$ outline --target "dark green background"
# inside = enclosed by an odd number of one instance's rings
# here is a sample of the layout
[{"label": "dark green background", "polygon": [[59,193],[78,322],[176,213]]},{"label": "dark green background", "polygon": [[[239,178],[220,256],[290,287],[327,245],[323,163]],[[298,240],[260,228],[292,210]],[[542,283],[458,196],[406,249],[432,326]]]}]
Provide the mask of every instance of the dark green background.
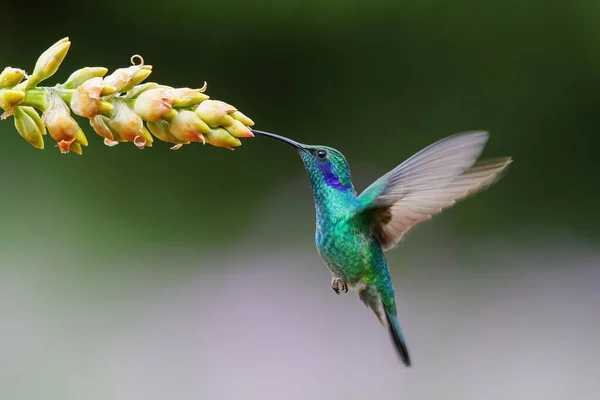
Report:
[{"label": "dark green background", "polygon": [[[423,254],[437,254],[436,267],[448,262],[448,246],[453,246],[457,276],[476,280],[479,274],[510,270],[519,275],[522,252],[545,260],[532,263],[542,278],[547,267],[567,277],[596,276],[600,220],[597,213],[600,136],[600,2],[578,0],[569,2],[521,1],[288,1],[164,1],[126,2],[111,0],[100,3],[62,2],[26,8],[14,3],[2,7],[2,38],[0,66],[20,67],[30,72],[38,55],[56,40],[69,35],[73,45],[59,72],[48,83],[62,82],[73,70],[85,66],[125,67],[133,54],[141,54],[154,71],[149,80],[173,86],[199,87],[207,80],[209,96],[233,104],[256,121],[256,128],[281,134],[305,143],[330,145],[342,151],[349,161],[359,190],[418,150],[447,135],[464,130],[485,129],[492,133],[484,155],[515,157],[507,176],[490,190],[454,208],[415,233],[389,261],[423,278],[421,289],[440,276],[409,265]],[[36,276],[41,270],[54,277],[47,291],[67,290],[85,304],[91,282],[119,280],[109,271],[129,268],[161,283],[213,274],[215,263],[182,263],[155,255],[162,249],[189,254],[241,254],[253,261],[290,252],[306,253],[309,261],[293,265],[314,275],[326,302],[331,301],[327,275],[314,252],[312,196],[299,159],[290,148],[264,138],[246,140],[233,152],[209,146],[189,145],[174,153],[163,142],[141,152],[129,143],[110,148],[82,121],[90,143],[83,156],[61,155],[48,138],[44,152],[33,148],[20,138],[10,120],[0,122],[0,166],[2,241],[5,257],[24,260]],[[354,299],[347,309],[376,324]],[[585,274],[573,269],[573,258],[585,255]],[[376,328],[364,341],[388,340]],[[423,339],[420,351],[441,340],[443,336]],[[412,339],[417,336],[419,318],[412,316]],[[8,275],[14,266],[5,260],[2,268]],[[396,265],[394,275],[400,283],[403,272]],[[456,398],[469,398],[465,392],[456,391]],[[435,376],[422,376],[423,381],[435,382]],[[285,302],[285,291],[273,301]],[[445,300],[428,304],[433,309]],[[308,377],[300,385],[312,386]],[[567,342],[577,341],[574,331]],[[411,305],[400,307],[410,314]]]}]

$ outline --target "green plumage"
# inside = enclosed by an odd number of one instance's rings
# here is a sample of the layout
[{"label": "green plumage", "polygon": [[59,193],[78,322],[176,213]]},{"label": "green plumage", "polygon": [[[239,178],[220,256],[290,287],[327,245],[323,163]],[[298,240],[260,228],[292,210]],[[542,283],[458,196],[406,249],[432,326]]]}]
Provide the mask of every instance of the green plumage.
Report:
[{"label": "green plumage", "polygon": [[512,159],[505,158],[476,162],[488,138],[487,132],[468,132],[451,136],[435,143],[419,152],[379,179],[358,196],[353,186],[347,161],[339,151],[325,146],[307,146],[277,135],[259,131],[252,131],[257,134],[268,136],[284,141],[297,149],[303,161],[312,187],[316,212],[316,244],[318,251],[332,275],[332,287],[338,294],[351,288],[357,291],[361,300],[375,313],[382,325],[387,328],[404,364],[409,366],[411,362],[396,314],[395,296],[384,251],[393,248],[412,227],[430,218],[455,202],[487,187],[496,181]]}]

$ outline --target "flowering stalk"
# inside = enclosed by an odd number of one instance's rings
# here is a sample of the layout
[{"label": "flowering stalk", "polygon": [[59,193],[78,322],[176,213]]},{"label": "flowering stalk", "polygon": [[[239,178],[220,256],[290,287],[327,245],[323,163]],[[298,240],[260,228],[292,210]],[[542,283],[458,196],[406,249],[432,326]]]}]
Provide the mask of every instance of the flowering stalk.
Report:
[{"label": "flowering stalk", "polygon": [[69,38],[64,38],[53,45],[40,56],[31,75],[18,68],[7,67],[0,74],[0,107],[4,110],[1,120],[14,116],[16,128],[20,135],[36,148],[44,149],[43,135],[48,132],[62,153],[74,152],[80,154],[88,142],[83,131],[71,114],[88,119],[93,130],[102,137],[106,146],[114,146],[122,142],[130,142],[139,148],[152,147],[154,137],[174,145],[170,148],[175,150],[193,142],[231,149],[241,145],[239,138],[249,138],[254,136],[249,128],[254,125],[253,121],[229,104],[211,99],[205,94],[206,84],[198,89],[171,87],[152,82],[143,83],[151,73],[152,66],[146,65],[140,56],[132,56],[130,67],[118,69],[106,77],[108,70],[102,67],[85,67],[74,72],[64,83],[49,87],[37,86],[55,74],[70,48]]}]

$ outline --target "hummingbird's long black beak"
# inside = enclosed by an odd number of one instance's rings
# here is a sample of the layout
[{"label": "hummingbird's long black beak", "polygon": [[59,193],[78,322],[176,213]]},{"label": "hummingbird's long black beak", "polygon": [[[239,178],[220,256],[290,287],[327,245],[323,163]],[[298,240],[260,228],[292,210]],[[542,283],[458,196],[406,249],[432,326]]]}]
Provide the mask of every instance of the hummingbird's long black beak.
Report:
[{"label": "hummingbird's long black beak", "polygon": [[256,135],[260,135],[270,137],[286,143],[292,146],[296,149],[299,150],[304,149],[304,145],[301,144],[297,142],[287,138],[279,135],[267,132],[255,130],[251,131]]}]

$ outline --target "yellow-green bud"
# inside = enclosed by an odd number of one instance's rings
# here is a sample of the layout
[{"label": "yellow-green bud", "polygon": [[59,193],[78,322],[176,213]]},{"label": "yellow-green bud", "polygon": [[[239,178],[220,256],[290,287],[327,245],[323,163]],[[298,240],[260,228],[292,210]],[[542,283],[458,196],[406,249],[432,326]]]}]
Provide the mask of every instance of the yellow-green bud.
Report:
[{"label": "yellow-green bud", "polygon": [[0,87],[11,87],[16,85],[21,82],[26,72],[18,68],[6,67],[0,74]]},{"label": "yellow-green bud", "polygon": [[249,118],[245,115],[239,111],[236,111],[231,114],[231,115],[233,118],[243,123],[244,125],[249,126],[253,126],[254,124],[254,122]]},{"label": "yellow-green bud", "polygon": [[152,66],[150,65],[143,65],[134,75],[130,82],[125,86],[121,89],[121,91],[126,92],[130,90],[135,86],[139,84],[149,77],[152,71]]},{"label": "yellow-green bud", "polygon": [[172,134],[170,130],[170,122],[163,120],[155,122],[147,122],[147,126],[151,133],[159,139],[163,141],[168,143],[183,144],[188,144],[190,141],[183,141],[179,139]]},{"label": "yellow-green bud", "polygon": [[126,141],[134,143],[138,148],[142,149],[146,144],[146,138],[144,137],[143,126],[143,122],[139,115],[135,113],[122,101],[118,99],[112,99],[113,110],[108,124]]},{"label": "yellow-green bud", "polygon": [[135,98],[145,91],[159,87],[158,83],[153,82],[149,82],[144,84],[138,85],[134,87],[130,90],[127,93],[125,97],[127,99],[131,99]]},{"label": "yellow-green bud", "polygon": [[115,94],[117,91],[117,89],[111,86],[106,86],[106,84],[104,84],[101,94],[102,97],[107,96],[109,96]]},{"label": "yellow-green bud", "polygon": [[170,126],[170,131],[174,136],[183,141],[198,142],[205,143],[205,139],[203,135],[209,133],[210,129],[200,118],[196,113],[188,110],[181,110],[172,120]]},{"label": "yellow-green bud", "polygon": [[40,116],[35,108],[26,106],[21,106],[22,110],[35,122],[43,136],[44,135],[46,134],[46,129],[43,123],[41,116]]},{"label": "yellow-green bud", "polygon": [[142,137],[144,138],[146,147],[152,147],[154,139],[152,135],[148,129],[144,125],[142,132]]},{"label": "yellow-green bud", "polygon": [[203,93],[202,94],[203,89],[177,88],[179,89],[173,89],[174,99],[173,105],[177,107],[181,107],[183,108],[198,104],[205,100],[209,99],[209,96]]},{"label": "yellow-green bud", "polygon": [[82,148],[80,144],[76,142],[72,142],[70,146],[70,151],[71,151],[79,155],[82,155]]},{"label": "yellow-green bud", "polygon": [[42,120],[45,126],[47,127],[51,137],[58,142],[58,146],[61,152],[65,153],[69,151],[71,145],[80,135],[81,129],[76,122],[71,116],[68,107],[55,91],[51,91],[49,102],[50,105],[42,115]]},{"label": "yellow-green bud", "polygon": [[87,81],[93,78],[101,78],[108,72],[107,68],[101,67],[85,67],[78,70],[71,74],[67,81],[62,85],[67,89],[74,89],[78,87]]},{"label": "yellow-green bud", "polygon": [[54,44],[39,57],[37,61],[32,74],[26,85],[27,89],[34,87],[42,81],[52,76],[58,69],[65,57],[69,49],[70,45],[68,38],[63,38],[63,39]]},{"label": "yellow-green bud", "polygon": [[195,111],[202,120],[212,128],[216,128],[220,126],[224,126],[231,125],[234,120],[229,114],[233,114],[237,110],[233,107],[223,102],[216,100],[205,100],[199,104]]},{"label": "yellow-green bud", "polygon": [[134,109],[135,113],[139,115],[144,121],[155,122],[162,120],[171,119],[176,115],[176,111],[172,109],[174,98],[174,96],[171,89],[163,88],[156,88],[145,91],[139,95],[135,102]]},{"label": "yellow-green bud", "polygon": [[5,89],[0,91],[0,108],[4,109],[7,112],[1,117],[4,119],[9,116],[14,112],[14,108],[25,99],[25,92],[18,90],[11,90]]},{"label": "yellow-green bud", "polygon": [[100,97],[103,86],[101,77],[96,77],[86,81],[78,87],[73,93],[70,104],[72,109],[75,114],[86,118],[92,118],[100,113],[101,103]]},{"label": "yellow-green bud", "polygon": [[75,142],[83,146],[88,146],[88,142],[87,138],[84,133],[80,126],[78,124],[78,130],[77,130]]},{"label": "yellow-green bud", "polygon": [[31,109],[37,118],[37,119],[41,119],[34,108],[28,107],[16,107],[14,116],[15,122],[15,126],[20,135],[32,145],[39,149],[44,149],[44,143],[42,135],[43,131],[45,134],[45,129],[42,124],[41,126],[44,130],[40,130],[40,125],[32,117],[30,113],[25,111],[25,108]]},{"label": "yellow-green bud", "polygon": [[211,144],[218,147],[223,147],[233,151],[233,147],[241,146],[241,142],[236,138],[229,134],[227,130],[219,127],[215,129],[211,129],[206,136],[207,141]]},{"label": "yellow-green bud", "polygon": [[254,137],[254,135],[248,127],[238,120],[234,120],[232,124],[225,127],[230,134],[235,137],[240,138],[249,138]]}]

